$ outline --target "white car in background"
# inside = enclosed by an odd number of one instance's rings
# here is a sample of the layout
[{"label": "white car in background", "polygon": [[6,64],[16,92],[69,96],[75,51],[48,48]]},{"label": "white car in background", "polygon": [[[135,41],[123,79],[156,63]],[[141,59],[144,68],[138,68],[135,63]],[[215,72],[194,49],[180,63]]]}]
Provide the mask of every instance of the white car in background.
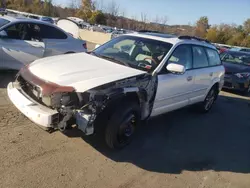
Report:
[{"label": "white car in background", "polygon": [[68,33],[56,26],[42,21],[31,19],[17,18],[6,16],[0,16],[0,69],[11,69],[18,70],[25,65],[30,63],[37,59],[45,57],[63,54],[83,52],[87,52],[86,42],[82,40],[74,38]]}]

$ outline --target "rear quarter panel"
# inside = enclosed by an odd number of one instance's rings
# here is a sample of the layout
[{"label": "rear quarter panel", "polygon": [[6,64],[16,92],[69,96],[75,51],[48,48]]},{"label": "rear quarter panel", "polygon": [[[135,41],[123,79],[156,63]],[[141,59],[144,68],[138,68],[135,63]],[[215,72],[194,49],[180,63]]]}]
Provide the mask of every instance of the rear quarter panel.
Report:
[{"label": "rear quarter panel", "polygon": [[223,65],[219,66],[217,66],[211,67],[211,72],[213,72],[212,84],[211,85],[206,92],[206,95],[204,96],[204,100],[206,96],[212,87],[217,83],[219,84],[219,92],[220,92],[224,84],[224,81],[225,69]]},{"label": "rear quarter panel", "polygon": [[52,56],[57,55],[64,54],[70,52],[78,53],[79,52],[86,52],[87,50],[83,48],[83,43],[85,43],[86,42],[81,40],[68,38],[69,39],[46,39],[44,40],[45,44],[45,53],[44,57]]}]

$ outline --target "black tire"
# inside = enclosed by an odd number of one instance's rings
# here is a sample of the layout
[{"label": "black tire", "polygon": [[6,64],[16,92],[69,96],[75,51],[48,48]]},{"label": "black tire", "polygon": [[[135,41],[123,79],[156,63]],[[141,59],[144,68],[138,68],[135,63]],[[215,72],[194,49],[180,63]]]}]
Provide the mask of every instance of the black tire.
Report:
[{"label": "black tire", "polygon": [[131,142],[136,132],[137,128],[140,124],[141,118],[141,114],[139,105],[135,102],[130,102],[124,103],[124,102],[111,114],[110,118],[107,123],[105,131],[105,140],[108,147],[112,149],[121,149],[123,148]]},{"label": "black tire", "polygon": [[204,113],[206,113],[210,111],[213,105],[217,98],[218,94],[218,88],[217,90],[216,86],[213,86],[208,93],[205,99],[201,104],[201,111]]}]

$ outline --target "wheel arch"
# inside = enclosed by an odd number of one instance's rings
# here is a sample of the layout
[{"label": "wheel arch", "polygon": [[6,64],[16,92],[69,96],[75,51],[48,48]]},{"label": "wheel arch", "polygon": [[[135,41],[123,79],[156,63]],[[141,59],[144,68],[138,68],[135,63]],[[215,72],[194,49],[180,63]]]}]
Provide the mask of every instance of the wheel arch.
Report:
[{"label": "wheel arch", "polygon": [[116,92],[115,96],[111,97],[110,101],[108,101],[107,105],[103,111],[104,113],[108,114],[118,108],[119,108],[119,104],[122,102],[127,101],[131,102],[132,101],[139,105],[139,106],[141,110],[141,115],[142,119],[146,119],[144,117],[145,111],[147,111],[146,107],[147,108],[148,107],[147,102],[147,92],[144,90],[140,89],[137,87],[134,87],[130,88],[124,88],[117,93]]},{"label": "wheel arch", "polygon": [[[220,90],[220,84],[219,80],[216,80],[212,83],[214,84],[210,87],[208,89],[206,92],[206,93],[205,97],[206,97],[210,90],[211,90],[214,86],[219,94]],[[217,95],[216,98],[217,100]],[[205,99],[205,98],[204,98],[204,99]]]}]

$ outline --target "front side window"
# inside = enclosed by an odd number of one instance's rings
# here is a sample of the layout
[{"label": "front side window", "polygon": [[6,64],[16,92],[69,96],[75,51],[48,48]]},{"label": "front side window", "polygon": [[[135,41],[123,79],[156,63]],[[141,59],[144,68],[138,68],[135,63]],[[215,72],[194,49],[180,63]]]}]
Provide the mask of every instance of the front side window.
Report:
[{"label": "front side window", "polygon": [[114,39],[94,50],[92,54],[97,56],[101,58],[107,59],[113,62],[134,68],[151,72],[159,65],[167,53],[168,53],[172,46],[172,44],[165,42],[149,39],[139,37],[131,36],[122,36]]},{"label": "front side window", "polygon": [[178,47],[177,47],[173,53],[168,61],[168,64],[171,63],[179,64],[184,66],[186,69],[187,70],[191,69],[192,67],[192,54],[191,47],[188,45],[182,45]]},{"label": "front side window", "polygon": [[220,65],[221,63],[221,61],[218,53],[214,50],[207,48],[204,49],[206,50],[209,62],[209,65],[212,66]]},{"label": "front side window", "polygon": [[7,34],[9,39],[23,40],[34,41],[41,41],[40,32],[40,28],[37,24],[27,23],[20,23],[12,25],[6,29],[5,30]]},{"label": "front side window", "polygon": [[194,46],[192,47],[193,51],[193,68],[202,68],[207,67],[209,66],[208,59],[205,52],[204,48],[199,46]]},{"label": "front side window", "polygon": [[30,36],[28,32],[28,24],[24,23],[17,23],[19,24],[14,24],[5,29],[5,30],[7,34],[9,39],[24,40],[30,40],[31,37]]}]

